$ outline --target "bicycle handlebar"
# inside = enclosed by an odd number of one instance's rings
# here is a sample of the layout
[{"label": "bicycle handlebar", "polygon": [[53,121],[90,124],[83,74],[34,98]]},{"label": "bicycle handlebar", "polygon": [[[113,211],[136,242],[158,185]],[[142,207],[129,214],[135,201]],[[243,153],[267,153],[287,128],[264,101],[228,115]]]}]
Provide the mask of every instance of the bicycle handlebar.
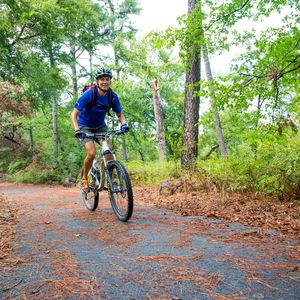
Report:
[{"label": "bicycle handlebar", "polygon": [[116,135],[126,134],[119,129],[115,129],[110,131],[109,131],[105,133],[93,133],[95,134],[87,133],[83,133],[85,134],[84,137],[97,138],[105,138],[109,136]]}]

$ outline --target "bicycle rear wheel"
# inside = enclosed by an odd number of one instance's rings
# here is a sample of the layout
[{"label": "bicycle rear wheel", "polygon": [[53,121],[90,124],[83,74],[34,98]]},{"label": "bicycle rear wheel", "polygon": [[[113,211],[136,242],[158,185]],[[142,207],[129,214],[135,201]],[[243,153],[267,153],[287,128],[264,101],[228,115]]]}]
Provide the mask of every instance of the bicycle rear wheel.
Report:
[{"label": "bicycle rear wheel", "polygon": [[131,182],[128,174],[124,166],[118,161],[110,161],[107,166],[110,179],[111,179],[112,187],[110,184],[108,179],[108,191],[111,204],[113,210],[115,214],[119,220],[125,222],[129,220],[132,215],[133,211],[133,195]]},{"label": "bicycle rear wheel", "polygon": [[[99,193],[96,187],[95,186],[95,182],[93,178],[95,178],[92,173],[92,169],[88,174],[89,186],[88,190],[85,190],[81,183],[80,190],[81,188],[82,198],[84,203],[88,210],[93,211],[98,207],[99,199]],[[83,168],[81,171],[81,179],[83,176]]]}]

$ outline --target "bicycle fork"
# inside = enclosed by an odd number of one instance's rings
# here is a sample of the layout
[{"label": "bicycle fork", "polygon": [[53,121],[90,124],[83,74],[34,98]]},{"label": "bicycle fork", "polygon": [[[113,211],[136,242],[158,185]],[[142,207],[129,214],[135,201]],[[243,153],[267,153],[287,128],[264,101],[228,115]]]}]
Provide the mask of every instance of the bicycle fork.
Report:
[{"label": "bicycle fork", "polygon": [[93,183],[94,181],[95,187],[97,190],[100,185],[100,172],[98,164],[98,161],[96,160],[94,160],[92,166],[92,170],[91,174]]},{"label": "bicycle fork", "polygon": [[116,192],[114,188],[112,178],[109,172],[108,166],[108,162],[112,160],[113,159],[114,161],[116,158],[114,154],[110,152],[109,155],[113,156],[109,158],[113,158],[108,160],[107,161],[105,156],[103,156],[104,168],[104,172],[102,171],[104,174],[105,172],[106,177],[108,181],[108,186],[109,184],[108,188],[114,193]]}]

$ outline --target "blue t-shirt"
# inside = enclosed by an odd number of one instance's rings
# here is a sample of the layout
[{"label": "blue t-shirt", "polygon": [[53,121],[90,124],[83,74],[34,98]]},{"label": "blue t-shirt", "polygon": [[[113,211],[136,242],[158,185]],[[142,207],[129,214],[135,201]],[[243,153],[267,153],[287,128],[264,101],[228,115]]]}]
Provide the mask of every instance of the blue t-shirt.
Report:
[{"label": "blue t-shirt", "polygon": [[[90,103],[92,102],[93,92],[93,88],[90,89],[83,93],[79,99],[76,102],[74,106],[77,110],[81,111],[78,117],[78,126],[84,126],[90,128],[97,128],[101,126],[106,125],[105,118],[107,111],[103,108],[98,107],[97,105],[103,105],[109,107],[110,99],[109,100],[110,94],[108,91],[105,96],[101,96],[97,88],[95,89],[96,95],[96,100],[94,104],[91,108],[88,108]],[[123,112],[117,94],[113,92],[113,97],[112,110],[116,113]]]}]

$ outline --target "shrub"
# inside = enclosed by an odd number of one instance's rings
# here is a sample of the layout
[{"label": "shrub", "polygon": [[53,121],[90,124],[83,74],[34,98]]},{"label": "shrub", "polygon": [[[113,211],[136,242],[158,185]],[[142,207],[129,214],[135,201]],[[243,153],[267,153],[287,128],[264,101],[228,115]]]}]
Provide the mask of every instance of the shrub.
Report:
[{"label": "shrub", "polygon": [[30,160],[31,159],[18,159],[16,160],[11,162],[8,167],[7,172],[8,170],[8,174],[12,174],[21,169],[24,169],[28,164]]},{"label": "shrub", "polygon": [[181,176],[181,171],[178,163],[174,162],[162,162],[156,161],[150,162],[132,161],[126,164],[126,168],[130,175],[132,181],[136,184],[142,183],[153,184],[159,184],[165,179],[169,177],[173,178],[177,178]]},{"label": "shrub", "polygon": [[199,176],[205,177],[211,179],[219,189],[224,188],[231,191],[253,191],[263,195],[276,197],[281,200],[300,199],[300,139],[299,137],[287,143],[275,143],[266,141],[258,147],[255,153],[251,152],[245,153],[241,156],[230,156],[226,161],[218,157],[210,160],[198,162]]},{"label": "shrub", "polygon": [[35,167],[33,168],[28,168],[20,171],[12,175],[8,175],[8,180],[19,183],[28,183],[37,184],[54,183],[58,183],[62,181],[63,180],[63,176],[59,170],[45,169]]}]

